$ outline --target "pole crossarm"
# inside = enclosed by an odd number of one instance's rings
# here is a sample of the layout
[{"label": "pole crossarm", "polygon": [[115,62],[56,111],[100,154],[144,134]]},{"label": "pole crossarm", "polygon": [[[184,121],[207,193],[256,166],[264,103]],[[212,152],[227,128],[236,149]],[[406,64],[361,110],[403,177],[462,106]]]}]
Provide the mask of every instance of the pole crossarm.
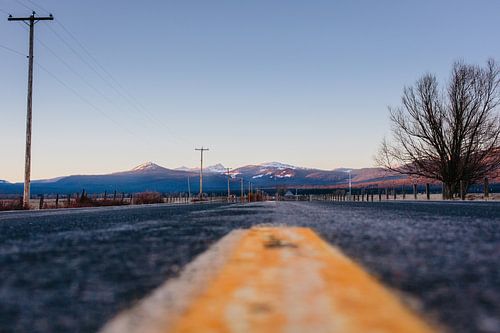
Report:
[{"label": "pole crossarm", "polygon": [[54,18],[51,13],[48,17],[38,17],[34,15],[36,14],[34,11],[33,14],[31,16],[27,17],[12,17],[12,15],[10,15],[9,14],[8,21],[35,21],[35,23],[38,21],[50,20],[54,20]]}]

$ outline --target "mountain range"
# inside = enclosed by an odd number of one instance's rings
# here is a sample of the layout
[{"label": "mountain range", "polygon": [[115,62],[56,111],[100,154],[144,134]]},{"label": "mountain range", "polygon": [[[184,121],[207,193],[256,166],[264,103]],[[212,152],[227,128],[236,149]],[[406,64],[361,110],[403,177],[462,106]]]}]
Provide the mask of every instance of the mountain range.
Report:
[{"label": "mountain range", "polygon": [[[41,194],[63,194],[80,192],[83,188],[89,193],[119,192],[132,193],[147,191],[155,191],[165,193],[171,193],[188,192],[188,188],[194,193],[199,192],[199,169],[183,167],[175,169],[166,168],[152,162],[147,162],[127,171],[98,175],[77,175],[32,181],[31,190],[34,195]],[[389,172],[380,168],[372,168],[352,169],[340,168],[332,170],[323,170],[311,168],[305,168],[277,162],[272,162],[253,165],[249,165],[229,170],[231,191],[239,192],[242,178],[246,190],[250,181],[253,188],[270,189],[279,188],[309,188],[322,189],[347,187],[350,173],[353,187],[384,186],[392,186],[404,184],[410,184],[406,176]],[[203,186],[205,192],[225,192],[227,188],[227,170],[221,163],[204,168]],[[14,195],[21,194],[23,190],[23,184],[0,181],[0,194]]]}]

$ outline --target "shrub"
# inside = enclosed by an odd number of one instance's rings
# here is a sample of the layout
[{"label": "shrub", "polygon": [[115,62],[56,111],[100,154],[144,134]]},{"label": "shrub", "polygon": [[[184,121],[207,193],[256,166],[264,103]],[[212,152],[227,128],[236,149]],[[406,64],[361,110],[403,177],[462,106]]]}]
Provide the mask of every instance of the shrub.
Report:
[{"label": "shrub", "polygon": [[22,200],[0,200],[0,211],[18,210],[22,210],[23,208]]},{"label": "shrub", "polygon": [[161,194],[157,192],[143,192],[135,195],[133,200],[134,204],[149,204],[162,203],[163,201]]}]

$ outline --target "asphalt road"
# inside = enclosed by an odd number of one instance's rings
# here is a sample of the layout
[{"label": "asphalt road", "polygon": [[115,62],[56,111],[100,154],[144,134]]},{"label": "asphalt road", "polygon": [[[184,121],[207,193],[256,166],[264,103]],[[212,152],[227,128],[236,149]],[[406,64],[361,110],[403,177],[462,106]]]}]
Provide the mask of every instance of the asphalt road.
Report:
[{"label": "asphalt road", "polygon": [[231,230],[264,223],[308,226],[314,229],[326,240],[342,248],[344,252],[389,286],[399,292],[428,319],[439,323],[453,332],[500,332],[500,203],[385,202],[381,203],[280,202],[245,205],[226,205],[154,206],[6,213],[0,213],[0,332],[94,332],[121,310],[129,307],[167,279],[177,275],[182,267]]}]

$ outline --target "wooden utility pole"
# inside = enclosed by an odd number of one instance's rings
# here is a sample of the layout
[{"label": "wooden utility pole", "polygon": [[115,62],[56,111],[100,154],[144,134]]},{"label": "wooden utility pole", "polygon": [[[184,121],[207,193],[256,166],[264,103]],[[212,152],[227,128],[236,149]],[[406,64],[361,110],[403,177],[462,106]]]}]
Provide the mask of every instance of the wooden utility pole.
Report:
[{"label": "wooden utility pole", "polygon": [[248,202],[251,202],[251,183],[252,182],[248,181]]},{"label": "wooden utility pole", "polygon": [[195,148],[195,151],[200,151],[201,158],[200,161],[200,177],[199,177],[200,184],[199,195],[201,200],[203,197],[203,155],[204,151],[209,151],[209,149],[202,146],[201,148]]},{"label": "wooden utility pole", "polygon": [[226,168],[227,172],[227,192],[228,202],[230,199],[230,170],[231,170],[230,168]]},{"label": "wooden utility pole", "polygon": [[31,168],[31,145],[32,123],[32,97],[33,75],[33,64],[34,42],[34,26],[38,21],[49,20],[53,20],[52,14],[48,17],[35,17],[35,12],[33,11],[31,17],[13,17],[9,14],[8,21],[22,21],[28,25],[29,25],[29,54],[28,59],[29,61],[28,78],[27,113],[26,128],[26,138],[25,161],[24,193],[23,194],[23,205],[24,209],[30,209],[30,190]]},{"label": "wooden utility pole", "polygon": [[241,185],[240,192],[241,202],[243,202],[244,196],[244,181],[242,177],[240,180],[241,184],[239,185]]}]

